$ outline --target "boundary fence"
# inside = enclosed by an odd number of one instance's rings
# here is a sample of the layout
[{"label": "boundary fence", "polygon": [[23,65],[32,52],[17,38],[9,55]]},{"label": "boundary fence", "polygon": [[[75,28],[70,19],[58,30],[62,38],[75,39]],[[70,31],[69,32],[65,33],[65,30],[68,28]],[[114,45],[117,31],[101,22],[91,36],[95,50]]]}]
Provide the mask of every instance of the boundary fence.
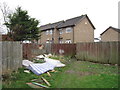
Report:
[{"label": "boundary fence", "polygon": [[22,67],[22,44],[19,42],[4,41],[2,42],[0,42],[2,46],[2,74],[11,73],[9,72],[15,71],[19,68]]}]

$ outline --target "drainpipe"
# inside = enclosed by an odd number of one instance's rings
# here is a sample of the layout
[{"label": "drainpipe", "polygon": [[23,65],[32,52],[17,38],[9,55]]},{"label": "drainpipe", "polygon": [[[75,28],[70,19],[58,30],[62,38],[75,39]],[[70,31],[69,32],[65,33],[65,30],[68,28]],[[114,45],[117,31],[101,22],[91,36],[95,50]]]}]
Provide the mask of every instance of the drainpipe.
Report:
[{"label": "drainpipe", "polygon": [[74,26],[72,32],[73,30],[73,42],[71,43],[74,43]]},{"label": "drainpipe", "polygon": [[52,31],[52,43],[54,43],[54,28]]}]

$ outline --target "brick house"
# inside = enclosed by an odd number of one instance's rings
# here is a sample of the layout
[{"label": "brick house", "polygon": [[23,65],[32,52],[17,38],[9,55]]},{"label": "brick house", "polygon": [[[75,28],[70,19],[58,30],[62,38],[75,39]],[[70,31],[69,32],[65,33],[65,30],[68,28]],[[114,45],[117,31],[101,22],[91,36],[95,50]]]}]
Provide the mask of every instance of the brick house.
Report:
[{"label": "brick house", "polygon": [[111,26],[110,27],[106,29],[103,33],[100,34],[101,40],[101,41],[105,42],[108,41],[120,41],[120,29],[115,28]]},{"label": "brick house", "polygon": [[1,36],[0,41],[13,41],[8,35],[4,34],[2,35]]},{"label": "brick house", "polygon": [[81,16],[69,19],[65,21],[60,21],[55,23],[44,25],[40,27],[41,33],[41,40],[40,38],[39,43],[70,43],[85,42],[94,42],[94,31],[95,27],[94,26],[87,15],[81,15]]}]

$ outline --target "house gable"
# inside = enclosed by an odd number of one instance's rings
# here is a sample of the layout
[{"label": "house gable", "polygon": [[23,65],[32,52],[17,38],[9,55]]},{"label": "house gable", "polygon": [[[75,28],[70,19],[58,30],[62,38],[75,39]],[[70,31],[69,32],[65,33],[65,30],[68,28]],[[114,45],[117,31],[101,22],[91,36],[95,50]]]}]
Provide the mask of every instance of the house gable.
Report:
[{"label": "house gable", "polygon": [[101,36],[101,41],[119,41],[120,40],[119,37],[120,33],[119,29],[114,28],[110,26],[110,27],[106,29],[103,33],[99,34],[101,35],[100,38]]},{"label": "house gable", "polygon": [[85,17],[94,30],[97,29],[95,27],[87,15],[88,14],[84,15],[84,17],[77,22],[75,23],[78,24],[83,21],[81,20],[84,20],[85,19]]},{"label": "house gable", "polygon": [[87,16],[86,15],[83,19],[78,22],[77,23],[75,27],[74,28],[74,43],[81,42],[94,42],[94,30],[95,28]]},{"label": "house gable", "polygon": [[107,31],[110,29],[112,29],[117,32],[120,33],[120,29],[115,28],[111,26],[108,28],[102,33],[99,35],[102,35]]}]

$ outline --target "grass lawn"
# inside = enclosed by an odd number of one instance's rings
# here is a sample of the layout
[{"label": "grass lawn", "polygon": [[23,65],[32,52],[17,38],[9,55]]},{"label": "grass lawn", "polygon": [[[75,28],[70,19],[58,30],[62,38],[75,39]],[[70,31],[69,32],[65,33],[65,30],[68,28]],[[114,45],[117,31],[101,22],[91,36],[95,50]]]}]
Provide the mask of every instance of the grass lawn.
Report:
[{"label": "grass lawn", "polygon": [[[65,66],[67,67],[57,68],[54,69],[58,72],[50,72],[51,76],[50,78],[47,74],[48,73],[45,73],[39,76],[36,75],[31,72],[30,74],[24,72],[24,68],[19,69],[17,73],[13,73],[10,77],[3,82],[3,87],[6,88],[31,88],[25,83],[31,82],[32,79],[37,79],[43,77],[51,84],[51,87],[49,88],[118,88],[118,70],[117,66],[106,65],[94,63],[89,62],[85,61],[75,61],[70,63],[69,63]],[[46,84],[40,80],[40,82],[42,82],[42,84],[46,85]]]}]

